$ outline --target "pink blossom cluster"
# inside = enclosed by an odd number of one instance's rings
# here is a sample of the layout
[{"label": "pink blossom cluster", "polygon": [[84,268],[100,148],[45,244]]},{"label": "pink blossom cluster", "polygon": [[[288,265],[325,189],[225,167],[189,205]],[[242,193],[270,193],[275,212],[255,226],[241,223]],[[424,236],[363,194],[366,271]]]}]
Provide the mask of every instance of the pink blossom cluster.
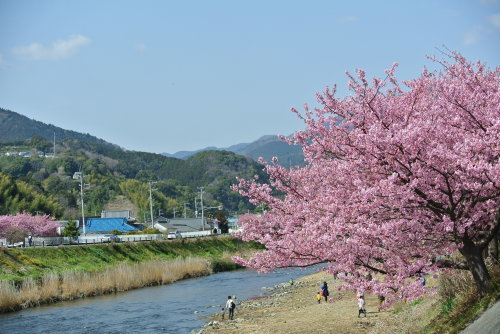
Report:
[{"label": "pink blossom cluster", "polygon": [[[386,296],[387,305],[397,299],[414,299],[433,292],[427,286],[423,286],[418,278],[422,275],[439,272],[444,268],[468,269],[486,282],[488,277],[480,252],[499,231],[500,163],[500,69],[490,70],[481,62],[471,63],[454,51],[447,60],[429,59],[440,64],[442,70],[434,72],[426,70],[416,79],[399,83],[395,76],[396,64],[386,72],[385,79],[373,79],[370,83],[361,69],[355,76],[349,74],[351,95],[341,99],[335,97],[335,89],[327,89],[316,97],[320,106],[311,111],[306,104],[304,114],[292,109],[304,121],[306,129],[296,133],[289,143],[302,146],[307,163],[306,167],[286,169],[274,161],[264,167],[270,177],[269,184],[261,184],[257,178],[250,180],[239,179],[239,185],[234,188],[256,205],[263,204],[269,209],[261,216],[245,215],[240,218],[243,240],[255,240],[265,245],[267,249],[247,259],[237,258],[237,262],[263,271],[292,266],[308,266],[319,263],[327,263],[325,270],[346,282],[346,288],[366,291]],[[465,257],[465,263],[453,262],[449,256],[457,250]]]},{"label": "pink blossom cluster", "polygon": [[0,216],[0,235],[4,235],[9,228],[16,228],[35,235],[42,236],[50,236],[55,235],[56,231],[59,226],[59,224],[54,221],[53,218],[47,215],[36,215],[34,216],[27,213],[19,213],[15,215],[6,215]]}]

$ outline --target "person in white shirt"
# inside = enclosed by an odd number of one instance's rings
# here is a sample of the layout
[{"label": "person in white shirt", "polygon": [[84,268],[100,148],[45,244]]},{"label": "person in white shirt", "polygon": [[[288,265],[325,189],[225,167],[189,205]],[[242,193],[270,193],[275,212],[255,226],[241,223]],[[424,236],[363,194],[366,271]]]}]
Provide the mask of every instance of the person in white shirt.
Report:
[{"label": "person in white shirt", "polygon": [[366,317],[365,301],[363,296],[359,296],[358,299],[358,319],[363,312],[365,317]]},{"label": "person in white shirt", "polygon": [[229,314],[229,319],[232,320],[233,320],[234,314],[234,310],[236,306],[234,301],[232,297],[233,296],[228,296],[228,299],[226,303],[226,309],[228,310]]}]

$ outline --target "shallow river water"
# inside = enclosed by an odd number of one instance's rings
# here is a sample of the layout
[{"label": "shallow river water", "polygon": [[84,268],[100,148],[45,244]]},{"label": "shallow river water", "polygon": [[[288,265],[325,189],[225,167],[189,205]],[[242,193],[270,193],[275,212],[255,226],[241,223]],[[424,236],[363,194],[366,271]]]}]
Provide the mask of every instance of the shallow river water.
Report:
[{"label": "shallow river water", "polygon": [[220,311],[226,300],[228,295],[236,295],[239,301],[262,295],[267,291],[262,287],[271,287],[277,284],[315,272],[317,269],[310,268],[305,270],[280,270],[267,274],[260,274],[250,270],[240,270],[215,274],[199,278],[180,281],[170,285],[151,287],[110,295],[89,298],[43,306],[12,313],[0,315],[0,333],[20,333],[24,334],[43,333],[189,333],[193,330],[201,328],[206,321],[206,316]]}]

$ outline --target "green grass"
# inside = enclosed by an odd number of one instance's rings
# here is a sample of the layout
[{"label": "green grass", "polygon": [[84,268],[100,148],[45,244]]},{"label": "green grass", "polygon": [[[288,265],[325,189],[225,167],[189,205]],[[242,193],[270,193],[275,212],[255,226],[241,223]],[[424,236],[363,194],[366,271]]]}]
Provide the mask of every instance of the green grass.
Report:
[{"label": "green grass", "polygon": [[425,329],[425,333],[442,333],[451,334],[458,333],[500,299],[500,268],[498,266],[491,268],[492,280],[492,288],[488,293],[480,298],[475,289],[471,289],[468,293],[458,293],[453,297],[443,299],[440,305],[441,309],[439,314],[433,319]]},{"label": "green grass", "polygon": [[0,280],[6,280],[20,282],[28,277],[39,279],[48,272],[60,273],[68,271],[81,271],[92,272],[123,263],[137,263],[152,260],[167,260],[177,258],[194,257],[194,256],[211,258],[213,263],[214,271],[219,271],[238,268],[238,266],[228,259],[222,258],[228,254],[244,253],[261,248],[258,244],[246,243],[233,237],[220,237],[194,240],[185,239],[170,241],[158,241],[138,243],[117,243],[82,246],[67,246],[36,248],[27,248],[1,249],[0,254]]}]

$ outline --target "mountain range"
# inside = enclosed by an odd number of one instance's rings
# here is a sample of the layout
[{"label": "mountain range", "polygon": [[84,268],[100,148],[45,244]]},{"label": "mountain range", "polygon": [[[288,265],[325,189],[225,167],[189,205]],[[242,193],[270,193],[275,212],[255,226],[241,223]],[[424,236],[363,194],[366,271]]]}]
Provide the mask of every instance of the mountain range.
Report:
[{"label": "mountain range", "polygon": [[[104,140],[91,135],[63,129],[59,127],[36,120],[31,119],[25,116],[9,110],[0,108],[0,143],[7,143],[26,140],[35,136],[39,136],[51,142],[55,134],[58,141],[69,139],[116,148],[120,146],[108,142]],[[173,154],[165,153],[161,154],[165,156],[184,160],[200,152],[209,151],[229,151],[241,155],[247,156],[257,161],[260,157],[269,162],[275,155],[284,166],[294,165],[304,165],[302,150],[300,146],[292,146],[282,141],[275,135],[266,135],[253,142],[236,144],[225,148],[212,147],[208,147],[193,151],[180,151]]]},{"label": "mountain range", "polygon": [[275,155],[283,165],[304,165],[304,159],[301,147],[290,145],[282,141],[275,135],[266,135],[250,143],[243,143],[237,144],[224,148],[213,147],[213,146],[193,151],[179,151],[173,154],[163,153],[162,154],[169,157],[173,157],[181,159],[186,159],[200,152],[217,150],[218,151],[229,151],[241,155],[247,156],[257,160],[261,157],[266,161],[270,161]]}]

